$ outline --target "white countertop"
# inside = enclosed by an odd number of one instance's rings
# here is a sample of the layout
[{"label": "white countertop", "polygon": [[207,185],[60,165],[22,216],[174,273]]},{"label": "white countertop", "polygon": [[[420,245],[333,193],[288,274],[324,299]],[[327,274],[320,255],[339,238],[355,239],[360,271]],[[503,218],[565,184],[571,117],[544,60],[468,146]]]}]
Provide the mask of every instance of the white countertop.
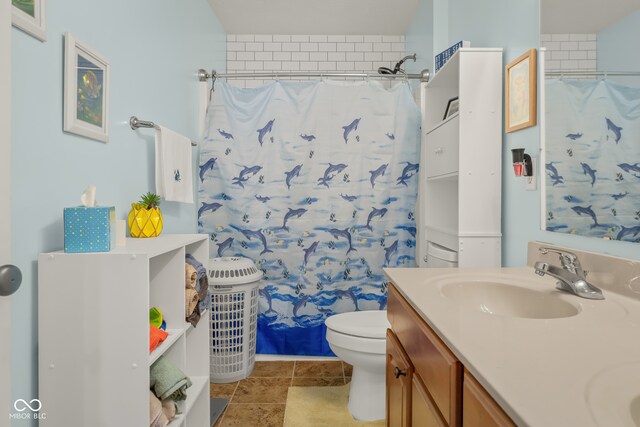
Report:
[{"label": "white countertop", "polygon": [[[631,406],[640,415],[640,301],[604,289],[605,300],[589,300],[555,290],[555,278],[536,276],[532,267],[515,268],[421,269],[384,269],[387,275],[418,313],[436,332],[465,366],[518,425],[545,426],[613,426],[640,425],[640,418],[632,419]],[[478,309],[464,308],[441,292],[443,285],[457,281],[483,281],[508,284],[542,292],[570,303],[580,311],[576,316],[551,319],[534,319],[487,314]]]}]

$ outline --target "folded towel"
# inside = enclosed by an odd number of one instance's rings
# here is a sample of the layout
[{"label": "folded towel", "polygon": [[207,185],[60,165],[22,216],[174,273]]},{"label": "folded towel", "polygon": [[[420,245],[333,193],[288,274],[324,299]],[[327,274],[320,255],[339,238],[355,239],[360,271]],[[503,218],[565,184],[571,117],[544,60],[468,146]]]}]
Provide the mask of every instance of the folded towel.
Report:
[{"label": "folded towel", "polygon": [[199,299],[198,294],[195,289],[189,289],[189,288],[185,290],[185,297],[186,301],[185,306],[185,317],[188,318],[193,312],[198,305]]},{"label": "folded towel", "polygon": [[196,284],[198,276],[196,269],[191,265],[187,263],[185,263],[185,284],[186,288],[195,289],[196,289]]},{"label": "folded towel", "polygon": [[177,411],[177,405],[174,401],[170,399],[167,399],[162,401],[162,410],[164,414],[168,419],[170,421],[174,419],[172,418],[175,418]]},{"label": "folded towel", "polygon": [[161,310],[155,307],[152,307],[149,311],[149,315],[150,325],[160,328],[163,322],[163,315]]},{"label": "folded towel", "polygon": [[149,404],[150,416],[150,427],[164,427],[169,424],[169,420],[165,414],[163,409],[163,405],[153,392],[149,391],[150,405]]},{"label": "folded towel", "polygon": [[196,306],[193,312],[188,316],[187,316],[185,320],[191,324],[194,328],[196,327],[201,317],[201,314],[199,305],[196,305]]},{"label": "folded towel", "polygon": [[194,267],[198,273],[198,277],[196,287],[200,300],[199,307],[201,313],[208,309],[211,303],[211,297],[210,297],[208,280],[206,268],[197,260],[190,254],[186,254],[186,262]]},{"label": "folded towel", "polygon": [[192,155],[191,140],[165,127],[158,127],[155,134],[155,142],[156,154],[155,158],[156,176],[156,193],[161,197],[168,201],[174,201],[188,203],[194,203],[192,177],[193,173],[192,166]]},{"label": "folded towel", "polygon": [[150,353],[160,344],[167,338],[168,334],[167,332],[151,325],[150,326]]},{"label": "folded towel", "polygon": [[160,356],[150,368],[150,377],[151,381],[150,386],[161,400],[168,399],[179,401],[186,399],[186,389],[192,385],[191,380],[179,369],[163,356]]}]

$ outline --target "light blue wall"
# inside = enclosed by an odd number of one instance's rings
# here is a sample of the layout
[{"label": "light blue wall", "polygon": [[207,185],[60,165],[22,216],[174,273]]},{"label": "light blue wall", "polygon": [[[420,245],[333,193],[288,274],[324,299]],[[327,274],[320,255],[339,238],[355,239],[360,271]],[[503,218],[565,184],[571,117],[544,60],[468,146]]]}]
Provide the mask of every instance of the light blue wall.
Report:
[{"label": "light blue wall", "polygon": [[[37,253],[61,249],[63,245],[62,211],[64,207],[79,205],[79,196],[87,185],[96,184],[99,205],[115,205],[118,219],[124,219],[132,201],[136,201],[143,192],[154,191],[153,166],[153,131],[149,129],[133,132],[127,123],[131,114],[163,124],[194,139],[198,139],[198,82],[195,75],[198,68],[225,70],[225,33],[206,0],[177,1],[171,0],[66,0],[47,3],[47,43],[42,43],[16,29],[12,31],[13,114],[12,193],[13,260],[23,271],[25,281],[13,301],[13,387],[15,398],[31,399],[37,396]],[[63,110],[63,35],[69,32],[106,58],[111,65],[110,109],[110,142],[106,144],[62,132]],[[162,203],[166,232],[196,232],[195,205]],[[87,307],[66,307],[64,301],[59,301],[60,310],[87,310]],[[118,316],[117,307],[113,307],[113,315]]]},{"label": "light blue wall", "polygon": [[415,63],[412,61],[407,61],[403,66],[408,73],[419,73],[426,68],[433,71],[433,25],[431,24],[433,19],[433,0],[426,0],[421,1],[413,21],[405,36],[405,47],[407,55],[417,53],[417,59]]},{"label": "light blue wall", "polygon": [[[640,10],[620,20],[613,25],[597,34],[597,69],[605,71],[640,71],[640,45],[637,41],[639,37],[640,29]],[[615,80],[625,84],[636,86],[640,86],[640,77],[614,77]]]}]

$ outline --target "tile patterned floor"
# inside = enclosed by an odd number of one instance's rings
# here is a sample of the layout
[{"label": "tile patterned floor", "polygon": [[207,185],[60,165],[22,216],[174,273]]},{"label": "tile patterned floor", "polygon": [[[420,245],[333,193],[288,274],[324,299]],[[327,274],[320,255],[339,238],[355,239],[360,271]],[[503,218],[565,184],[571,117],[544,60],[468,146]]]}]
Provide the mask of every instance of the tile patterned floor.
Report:
[{"label": "tile patterned floor", "polygon": [[249,427],[283,427],[285,407],[289,386],[329,386],[344,385],[351,380],[352,366],[339,361],[260,361],[256,363],[251,376],[238,382],[227,384],[210,384],[210,396],[229,399],[230,403],[220,419],[216,422],[215,427],[230,427],[234,426]]}]

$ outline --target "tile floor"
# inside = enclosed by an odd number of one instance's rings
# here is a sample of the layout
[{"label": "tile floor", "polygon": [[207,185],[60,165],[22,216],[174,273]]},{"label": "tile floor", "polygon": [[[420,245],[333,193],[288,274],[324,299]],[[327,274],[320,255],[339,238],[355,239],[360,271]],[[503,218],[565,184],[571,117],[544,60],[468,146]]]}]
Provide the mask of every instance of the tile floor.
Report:
[{"label": "tile floor", "polygon": [[255,363],[255,367],[250,377],[237,382],[226,384],[210,384],[210,391],[211,397],[228,398],[230,402],[222,416],[216,423],[214,427],[229,427],[233,426],[246,427],[283,427],[285,407],[289,386],[327,386],[344,385],[351,380],[352,366],[339,361],[260,361]]}]

